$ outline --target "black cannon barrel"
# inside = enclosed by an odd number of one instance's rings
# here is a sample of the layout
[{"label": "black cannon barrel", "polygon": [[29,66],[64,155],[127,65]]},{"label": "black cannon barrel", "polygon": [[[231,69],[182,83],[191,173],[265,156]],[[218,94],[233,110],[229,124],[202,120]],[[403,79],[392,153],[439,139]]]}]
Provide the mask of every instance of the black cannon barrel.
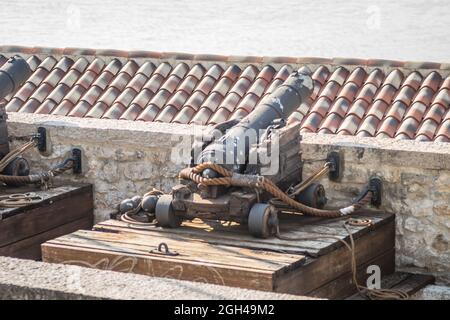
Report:
[{"label": "black cannon barrel", "polygon": [[[15,92],[25,81],[31,75],[31,71],[27,62],[19,56],[16,56],[9,59],[0,69],[0,101],[5,97],[10,94]],[[7,116],[3,106],[0,102],[0,159],[2,159],[9,151],[8,133],[6,123]]]},{"label": "black cannon barrel", "polygon": [[[300,105],[304,101],[309,97],[313,89],[313,82],[309,73],[302,70],[293,72],[282,85],[277,88],[274,92],[262,99],[252,112],[245,117],[237,124],[231,128],[219,139],[207,146],[198,157],[196,163],[208,162],[208,161],[224,165],[227,168],[236,172],[242,172],[245,167],[245,163],[236,159],[247,159],[250,145],[259,141],[260,136],[263,131],[273,124],[274,120],[279,119],[287,119]],[[230,164],[230,159],[233,159]]]},{"label": "black cannon barrel", "polygon": [[7,61],[0,69],[0,100],[7,96],[8,94],[13,93],[24,83],[26,79],[30,77],[31,71],[27,62],[22,58],[18,56],[14,56]]}]

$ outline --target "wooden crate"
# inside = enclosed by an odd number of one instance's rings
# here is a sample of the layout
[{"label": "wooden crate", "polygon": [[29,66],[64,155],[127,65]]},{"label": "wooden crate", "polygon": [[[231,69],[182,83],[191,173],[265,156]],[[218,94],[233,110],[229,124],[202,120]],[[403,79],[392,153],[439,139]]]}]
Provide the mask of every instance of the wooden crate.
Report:
[{"label": "wooden crate", "polygon": [[[88,267],[195,281],[253,289],[330,298],[344,298],[355,292],[355,286],[351,283],[350,260],[349,252],[338,240],[327,238],[308,241],[286,241],[275,238],[267,239],[257,239],[250,236],[245,227],[237,224],[230,225],[213,222],[206,223],[199,220],[183,223],[182,227],[175,229],[163,229],[155,226],[147,230],[132,229],[125,223],[114,220],[109,220],[96,225],[92,231],[80,231],[46,242],[43,246],[43,261],[79,265]],[[357,217],[373,219],[374,224],[366,227],[349,227],[356,241],[356,257],[358,265],[358,280],[363,281],[367,278],[366,267],[372,264],[380,265],[383,276],[394,272],[394,215],[368,212]],[[288,215],[282,215],[281,233],[289,237],[302,236],[335,235],[342,239],[348,240],[348,235],[342,224],[345,219],[325,219]],[[166,243],[170,250],[178,252],[179,256],[169,256],[152,253],[160,243]]]},{"label": "wooden crate", "polygon": [[93,199],[92,186],[87,184],[72,184],[70,185],[59,185],[45,191],[40,190],[33,187],[5,188],[0,188],[0,194],[6,194],[30,192],[34,192],[43,197],[43,201],[34,204],[16,208],[0,208],[0,255],[21,258],[33,259],[37,260],[41,259],[41,249],[40,245],[46,241],[75,231],[81,229],[91,229],[93,222]]}]

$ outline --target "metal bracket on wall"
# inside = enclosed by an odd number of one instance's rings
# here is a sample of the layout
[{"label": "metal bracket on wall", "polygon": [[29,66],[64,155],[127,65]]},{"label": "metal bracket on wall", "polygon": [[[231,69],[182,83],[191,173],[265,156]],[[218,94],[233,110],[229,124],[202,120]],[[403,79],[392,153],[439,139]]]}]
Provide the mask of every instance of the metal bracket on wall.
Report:
[{"label": "metal bracket on wall", "polygon": [[75,148],[73,148],[72,151],[72,158],[74,161],[73,169],[72,169],[74,174],[81,174],[82,172],[82,153],[81,149]]},{"label": "metal bracket on wall", "polygon": [[376,207],[380,206],[382,202],[382,190],[383,185],[382,180],[379,176],[374,176],[369,179],[369,190],[372,191],[373,196],[372,194],[371,204]]},{"label": "metal bracket on wall", "polygon": [[341,155],[340,153],[336,151],[331,151],[333,152],[328,153],[327,157],[326,162],[331,163],[329,174],[329,179],[332,181],[339,181],[341,177],[342,171],[342,162]]},{"label": "metal bracket on wall", "polygon": [[37,132],[38,130],[37,136],[36,134],[37,142],[37,147],[40,152],[46,152],[47,150],[47,135],[46,128],[42,127],[38,127]]}]

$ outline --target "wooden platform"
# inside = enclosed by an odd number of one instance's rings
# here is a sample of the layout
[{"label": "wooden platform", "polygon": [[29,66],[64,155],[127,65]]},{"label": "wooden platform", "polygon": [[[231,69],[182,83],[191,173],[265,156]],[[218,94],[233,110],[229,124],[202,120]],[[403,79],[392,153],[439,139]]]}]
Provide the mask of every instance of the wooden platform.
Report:
[{"label": "wooden platform", "polygon": [[[93,231],[80,231],[49,241],[42,246],[43,260],[49,262],[72,264],[103,269],[211,283],[223,285],[270,291],[330,298],[344,298],[356,292],[351,280],[349,251],[337,240],[326,238],[308,241],[287,241],[274,238],[261,240],[251,237],[247,232],[246,227],[236,224],[231,225],[212,222],[205,223],[200,220],[185,222],[179,229],[162,229],[156,226],[148,230],[131,229],[126,223],[114,220],[109,220],[95,226]],[[368,212],[357,217],[373,219],[373,225],[364,227],[349,227],[356,241],[356,255],[358,266],[358,279],[363,282],[367,278],[366,267],[372,264],[380,265],[383,276],[394,272],[394,215]],[[348,240],[348,235],[342,224],[347,219],[324,219],[291,215],[281,215],[281,234],[291,237],[335,235],[342,239]],[[178,252],[177,257],[152,253],[160,243],[166,243],[171,251]]]},{"label": "wooden platform", "polygon": [[33,259],[37,260],[41,259],[41,250],[40,245],[44,242],[59,236],[73,232],[80,229],[91,229],[93,221],[93,201],[92,186],[87,184],[74,184],[70,185],[60,185],[45,191],[40,190],[32,186],[28,187],[12,188],[1,187],[0,192],[2,195],[16,193],[35,192],[44,198],[41,202],[34,204],[16,208],[4,208],[0,207],[0,255],[13,257]]}]

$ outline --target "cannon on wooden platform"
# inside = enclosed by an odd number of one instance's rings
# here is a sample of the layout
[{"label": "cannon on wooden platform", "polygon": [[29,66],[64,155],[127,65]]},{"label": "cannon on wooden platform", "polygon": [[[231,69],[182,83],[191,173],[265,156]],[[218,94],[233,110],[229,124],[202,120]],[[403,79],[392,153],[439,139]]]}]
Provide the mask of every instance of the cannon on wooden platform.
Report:
[{"label": "cannon on wooden platform", "polygon": [[265,238],[278,233],[278,214],[279,210],[301,212],[307,214],[325,217],[337,217],[352,213],[369,201],[374,199],[373,195],[379,191],[380,181],[376,181],[377,186],[364,189],[355,203],[348,207],[336,210],[322,210],[327,201],[324,187],[314,182],[328,173],[330,179],[338,180],[340,173],[340,157],[338,152],[330,152],[323,168],[302,182],[302,166],[300,144],[301,139],[298,125],[286,126],[286,120],[310,95],[313,90],[313,82],[306,67],[292,73],[285,82],[270,94],[263,97],[254,110],[241,120],[230,120],[212,127],[206,139],[200,139],[193,143],[190,166],[180,172],[180,184],[174,186],[169,195],[156,192],[145,195],[143,199],[139,197],[124,200],[118,209],[123,221],[131,222],[130,213],[136,215],[142,209],[149,215],[153,214],[158,224],[163,227],[176,228],[185,220],[195,219],[230,221],[247,224],[250,233],[257,237]]}]

